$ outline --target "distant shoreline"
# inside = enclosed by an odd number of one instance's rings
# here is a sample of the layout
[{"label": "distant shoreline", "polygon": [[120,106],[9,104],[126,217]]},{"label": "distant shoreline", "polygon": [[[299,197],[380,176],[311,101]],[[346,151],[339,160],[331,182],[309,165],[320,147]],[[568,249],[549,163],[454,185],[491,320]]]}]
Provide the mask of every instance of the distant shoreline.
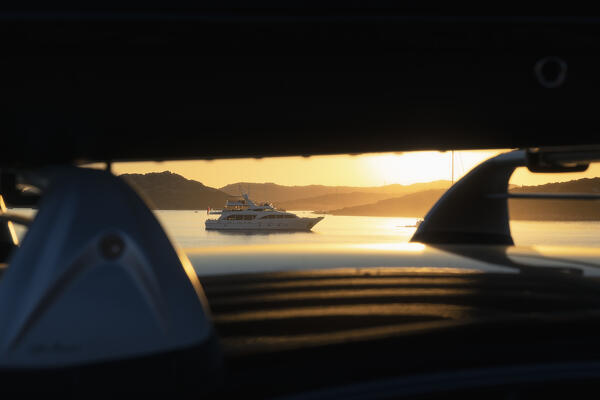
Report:
[{"label": "distant shoreline", "polygon": [[[387,218],[411,218],[415,219],[424,218],[426,215],[399,215],[391,214],[381,215],[349,214],[333,214],[330,212],[323,212],[323,210],[290,210],[290,212],[307,212],[321,215],[332,216],[368,217]],[[600,218],[564,218],[539,218],[535,219],[529,218],[510,218],[510,221],[537,222],[596,222],[600,221]],[[151,211],[192,211],[205,214],[207,210],[205,209],[189,209],[181,208],[177,209],[167,208],[152,208]],[[8,207],[9,210],[21,211],[30,210],[36,211],[39,209],[32,207]]]},{"label": "distant shoreline", "polygon": [[[327,215],[396,218],[423,218],[446,191],[452,182],[446,181],[439,181],[402,185],[395,184],[379,187],[332,187],[320,185],[298,186],[285,186],[272,183],[264,184],[240,182],[217,189],[168,171],[159,173],[137,174],[127,174],[119,175],[143,198],[150,209],[165,211],[195,211],[203,214],[208,207],[215,209],[221,209],[229,199],[236,198],[242,187],[255,194],[254,200],[258,202],[272,202],[276,208],[288,210],[300,210]],[[509,213],[511,221],[600,221],[600,208],[597,201],[557,200],[536,200],[510,199],[509,204]],[[509,187],[510,192],[529,193],[600,193],[600,177],[596,177],[534,186]]]},{"label": "distant shoreline", "polygon": [[[310,213],[329,216],[340,216],[363,217],[392,218],[422,219],[426,216],[424,215],[415,216],[405,215],[370,215],[348,214],[332,214],[328,212],[324,212],[321,210],[287,210],[294,213],[302,212],[303,213]],[[600,221],[600,218],[596,219],[559,219],[542,219],[520,218],[511,218],[510,221],[550,222],[595,222]],[[193,210],[171,209],[157,209],[154,211],[196,211],[206,213],[206,209]]]}]

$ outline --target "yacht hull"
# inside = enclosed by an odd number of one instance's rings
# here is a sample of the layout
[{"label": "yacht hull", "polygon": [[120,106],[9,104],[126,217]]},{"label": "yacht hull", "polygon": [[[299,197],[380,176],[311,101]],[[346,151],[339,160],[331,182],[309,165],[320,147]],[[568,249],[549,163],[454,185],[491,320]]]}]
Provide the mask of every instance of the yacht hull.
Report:
[{"label": "yacht hull", "polygon": [[205,224],[205,230],[237,230],[246,231],[250,230],[265,231],[309,231],[320,221],[325,217],[317,217],[315,218],[303,218],[272,220],[235,221],[219,220],[207,220]]}]

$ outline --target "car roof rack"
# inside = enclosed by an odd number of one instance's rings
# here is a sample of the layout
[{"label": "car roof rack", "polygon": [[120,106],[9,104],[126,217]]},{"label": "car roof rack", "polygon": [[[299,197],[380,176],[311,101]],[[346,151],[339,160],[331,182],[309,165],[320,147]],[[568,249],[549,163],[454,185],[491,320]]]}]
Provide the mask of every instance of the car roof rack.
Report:
[{"label": "car roof rack", "polygon": [[14,249],[0,284],[0,369],[39,370],[58,367],[67,368],[141,358],[178,351],[210,347],[209,354],[195,361],[208,370],[219,372],[220,356],[210,315],[202,287],[194,270],[185,254],[175,249],[154,215],[134,191],[123,181],[107,171],[74,167],[50,167],[27,173],[27,181],[44,191],[37,214],[19,248]]},{"label": "car roof rack", "polygon": [[431,244],[485,244],[514,245],[510,230],[508,204],[508,198],[529,199],[553,199],[598,200],[600,196],[593,194],[568,194],[508,193],[508,181],[517,167],[526,167],[533,172],[571,172],[585,170],[591,161],[600,159],[600,149],[596,146],[523,149],[501,154],[480,164],[453,185],[437,202],[427,214],[410,241]]}]

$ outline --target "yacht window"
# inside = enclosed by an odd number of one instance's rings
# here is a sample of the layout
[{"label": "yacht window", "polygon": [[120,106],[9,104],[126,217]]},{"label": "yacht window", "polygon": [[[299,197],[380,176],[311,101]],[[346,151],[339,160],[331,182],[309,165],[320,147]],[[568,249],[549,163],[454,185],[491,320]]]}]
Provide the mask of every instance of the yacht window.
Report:
[{"label": "yacht window", "polygon": [[297,216],[289,214],[282,215],[280,214],[278,215],[267,215],[260,218],[263,219],[284,219],[297,218]]},{"label": "yacht window", "polygon": [[255,219],[255,215],[231,215],[226,218],[228,220],[251,220]]}]

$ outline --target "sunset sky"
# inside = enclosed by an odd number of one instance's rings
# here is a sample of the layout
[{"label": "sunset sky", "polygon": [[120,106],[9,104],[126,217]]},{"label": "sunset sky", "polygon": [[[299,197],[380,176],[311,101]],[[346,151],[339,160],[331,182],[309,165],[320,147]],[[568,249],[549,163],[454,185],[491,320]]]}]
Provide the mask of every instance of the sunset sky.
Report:
[{"label": "sunset sky", "polygon": [[[169,170],[212,187],[220,187],[237,182],[254,182],[258,183],[271,182],[283,185],[304,185],[317,184],[335,186],[377,186],[396,183],[405,184],[451,179],[451,152],[426,152],[386,153],[369,154],[301,157],[285,157],[254,159],[235,159],[152,162],[119,163],[113,164],[113,170],[116,174],[158,172]],[[600,176],[600,164],[592,164],[586,172],[562,174],[532,174],[523,167],[513,174],[510,183],[521,185],[534,185],[590,177]],[[482,161],[507,150],[491,150],[487,151],[454,151],[454,172],[456,180]]]}]

